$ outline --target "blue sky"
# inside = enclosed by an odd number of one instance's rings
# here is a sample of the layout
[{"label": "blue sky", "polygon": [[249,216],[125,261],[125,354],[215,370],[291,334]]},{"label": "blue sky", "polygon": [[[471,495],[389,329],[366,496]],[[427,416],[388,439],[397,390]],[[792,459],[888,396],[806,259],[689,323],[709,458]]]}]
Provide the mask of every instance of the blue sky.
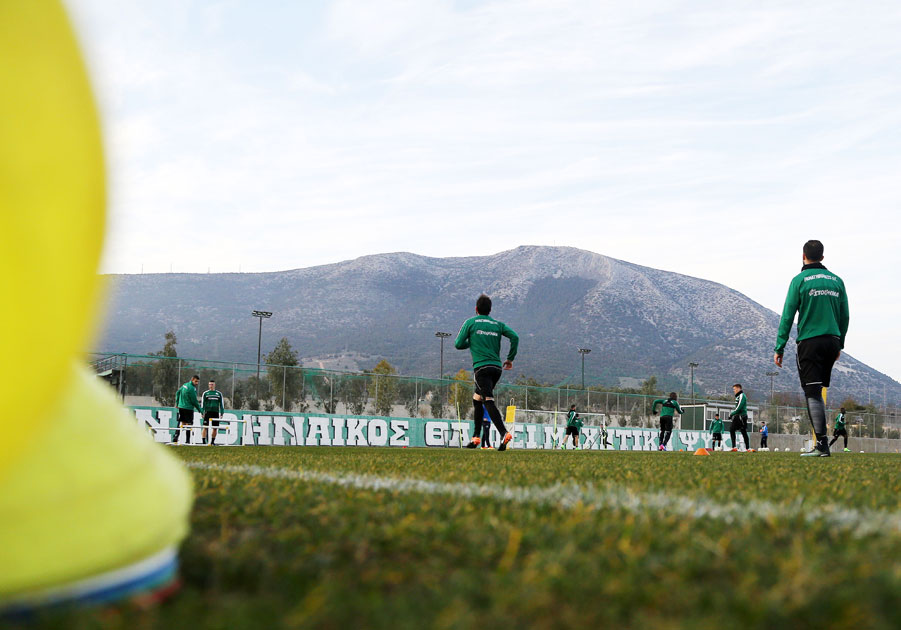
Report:
[{"label": "blue sky", "polygon": [[897,2],[619,2],[495,1],[224,2],[67,0],[90,63],[104,119],[110,174],[110,225],[103,271],[120,273],[262,271],[320,265],[376,252],[409,251],[431,256],[484,255],[526,244],[569,245],[641,264],[722,282],[779,311],[790,277],[799,269],[800,244],[812,237],[825,241],[827,265],[847,280],[853,315],[847,351],[898,379],[896,327],[901,299],[890,279],[899,265],[901,177],[901,7]]}]

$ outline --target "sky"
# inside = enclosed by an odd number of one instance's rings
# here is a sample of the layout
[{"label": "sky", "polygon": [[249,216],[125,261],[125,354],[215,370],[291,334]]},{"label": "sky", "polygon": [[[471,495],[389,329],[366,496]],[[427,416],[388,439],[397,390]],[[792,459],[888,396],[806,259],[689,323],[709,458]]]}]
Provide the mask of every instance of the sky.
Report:
[{"label": "sky", "polygon": [[87,57],[103,120],[109,172],[109,223],[102,272],[119,273],[274,271],[332,263],[369,254],[403,251],[438,257],[489,255],[521,245],[569,245],[627,261],[724,283],[778,313],[790,279],[800,269],[801,245],[812,237],[825,242],[825,265],[845,279],[852,311],[846,351],[897,380],[901,377],[896,329],[901,299],[890,278],[901,262],[901,3],[891,2],[627,2],[536,0],[436,0],[282,1],[66,0]]}]

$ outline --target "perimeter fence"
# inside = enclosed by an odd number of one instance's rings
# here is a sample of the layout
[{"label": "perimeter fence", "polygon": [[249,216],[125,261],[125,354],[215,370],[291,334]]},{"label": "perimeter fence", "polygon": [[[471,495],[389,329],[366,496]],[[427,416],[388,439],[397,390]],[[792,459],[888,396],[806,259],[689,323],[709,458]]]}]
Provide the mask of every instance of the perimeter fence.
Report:
[{"label": "perimeter fence", "polygon": [[[267,412],[318,412],[326,414],[359,415],[367,414],[400,418],[458,419],[470,417],[473,388],[471,372],[464,379],[450,378],[441,379],[370,372],[354,372],[304,367],[221,361],[130,354],[90,353],[87,358],[98,374],[108,380],[128,405],[174,406],[177,388],[195,373],[200,377],[199,393],[204,391],[211,379],[224,396],[227,409]],[[652,401],[659,396],[604,391],[597,387],[582,389],[576,386],[548,387],[511,383],[502,380],[496,390],[496,399],[503,405],[513,404],[523,409],[565,413],[574,403],[580,412],[604,414],[609,426],[655,428],[659,417],[651,414]],[[806,409],[788,406],[750,405],[749,414],[753,431],[765,419],[771,433],[802,435],[809,433]],[[847,425],[852,436],[901,439],[901,417],[893,413],[847,413]],[[725,409],[730,406],[727,401],[698,399],[694,401]],[[829,419],[836,417],[838,409],[829,409]],[[547,421],[551,422],[554,414],[547,414]]]}]

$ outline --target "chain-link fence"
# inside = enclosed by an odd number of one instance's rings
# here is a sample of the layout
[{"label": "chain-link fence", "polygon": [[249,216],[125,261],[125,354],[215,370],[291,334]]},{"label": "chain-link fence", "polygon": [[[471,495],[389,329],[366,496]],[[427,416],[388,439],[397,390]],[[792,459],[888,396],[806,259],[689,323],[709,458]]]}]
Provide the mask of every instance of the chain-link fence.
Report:
[{"label": "chain-link fence", "polygon": [[[454,378],[437,379],[370,372],[351,372],[301,367],[214,361],[145,355],[91,353],[88,358],[97,373],[110,381],[128,405],[173,406],[178,387],[196,373],[200,378],[199,392],[206,390],[210,379],[224,396],[227,409],[252,411],[313,412],[328,414],[388,416],[402,418],[418,417],[444,419],[469,418],[473,386],[471,372],[462,380]],[[602,391],[594,388],[582,389],[574,386],[544,387],[511,383],[502,380],[494,394],[501,405],[513,404],[523,409],[565,412],[574,403],[580,412],[604,414],[608,426],[655,428],[659,418],[651,413],[654,396]],[[809,432],[806,409],[794,407],[761,405],[751,412],[755,420],[766,420],[771,433],[803,435]],[[879,414],[850,412],[846,416],[848,432],[857,437],[901,438],[901,419],[894,413]],[[837,412],[830,409],[830,425]],[[722,406],[724,401],[705,401]]]}]

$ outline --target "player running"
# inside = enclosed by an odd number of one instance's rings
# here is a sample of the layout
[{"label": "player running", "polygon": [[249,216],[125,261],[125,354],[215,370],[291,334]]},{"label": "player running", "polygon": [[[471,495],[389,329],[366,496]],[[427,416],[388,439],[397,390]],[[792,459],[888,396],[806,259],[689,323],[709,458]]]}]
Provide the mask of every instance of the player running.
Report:
[{"label": "player running", "polygon": [[567,415],[567,420],[566,431],[561,446],[562,449],[566,450],[566,442],[568,437],[572,435],[572,438],[574,449],[578,450],[579,446],[579,437],[583,422],[576,410],[576,405],[572,405]]},{"label": "player running", "polygon": [[822,265],[824,246],[819,240],[810,240],[804,244],[802,252],[803,268],[791,281],[779,325],[774,353],[774,363],[781,368],[785,349],[797,313],[797,355],[799,376],[806,399],[808,412],[816,439],[815,448],[801,456],[830,457],[824,394],[830,384],[832,368],[841,355],[849,323],[848,299],[843,280]]},{"label": "player running", "polygon": [[658,405],[661,405],[659,426],[660,424],[659,442],[658,451],[665,451],[674,426],[673,416],[676,411],[681,415],[684,412],[677,401],[677,394],[672,391],[666,399],[657,399],[653,401],[651,414],[656,415]]},{"label": "player running", "polygon": [[733,447],[730,451],[734,452],[738,451],[736,437],[736,431],[740,431],[744,442],[746,451],[750,451],[747,429],[748,416],[747,415],[747,398],[743,391],[741,384],[737,383],[733,386],[733,391],[735,398],[735,406],[728,416],[731,421],[730,428],[730,433]]},{"label": "player running", "polygon": [[[503,420],[494,400],[494,388],[500,379],[503,370],[512,370],[513,362],[518,350],[519,337],[509,326],[490,317],[491,299],[482,293],[476,301],[476,316],[470,318],[465,321],[455,341],[455,348],[459,350],[470,349],[473,362],[475,388],[473,396],[474,416],[474,428],[472,440],[466,448],[477,448],[481,441],[478,435],[485,410],[503,438],[497,450],[504,451],[512,438],[512,434],[507,432]],[[501,337],[508,337],[510,344],[507,359],[502,363],[500,359]]]},{"label": "player running", "polygon": [[214,445],[217,434],[219,425],[219,419],[224,412],[223,395],[215,387],[215,381],[211,379],[208,383],[208,390],[203,393],[201,402],[203,410],[203,420],[204,426],[202,434],[203,441],[206,442],[209,426],[211,429],[211,438],[209,444]]},{"label": "player running", "polygon": [[830,448],[837,440],[839,436],[843,436],[844,446],[844,452],[850,452],[848,445],[848,435],[846,427],[845,414],[845,408],[841,407],[839,415],[835,419],[833,438],[829,443]]},{"label": "player running", "polygon": [[722,434],[724,430],[724,424],[718,412],[716,412],[710,430],[712,434],[712,446],[716,451],[719,444],[719,450],[723,451],[723,439]]}]

